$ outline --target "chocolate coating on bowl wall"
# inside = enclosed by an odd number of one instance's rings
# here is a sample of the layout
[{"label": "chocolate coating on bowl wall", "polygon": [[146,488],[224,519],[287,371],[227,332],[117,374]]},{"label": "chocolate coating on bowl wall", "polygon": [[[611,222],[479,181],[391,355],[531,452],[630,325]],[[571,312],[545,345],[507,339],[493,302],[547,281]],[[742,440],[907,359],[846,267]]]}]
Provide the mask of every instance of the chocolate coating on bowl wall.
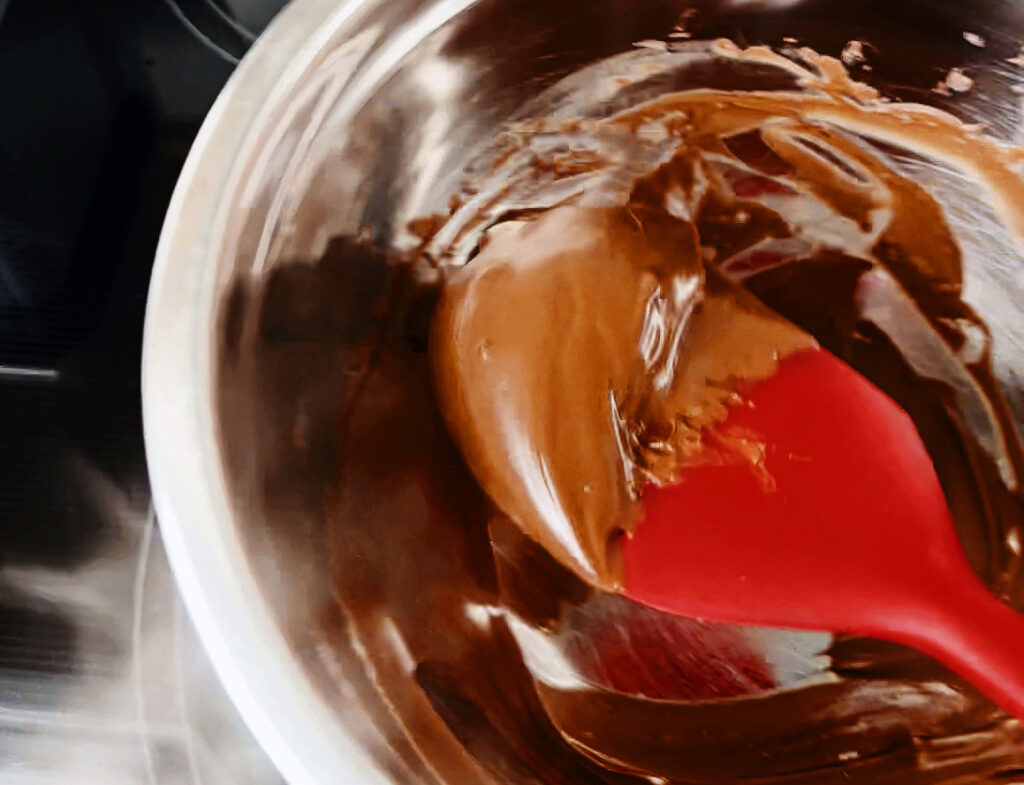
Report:
[{"label": "chocolate coating on bowl wall", "polygon": [[[1011,537],[1022,521],[1019,445],[990,365],[983,322],[960,300],[960,252],[933,198],[887,166],[886,152],[816,122],[802,125],[795,96],[775,96],[780,128],[807,134],[826,161],[835,158],[871,182],[851,181],[851,195],[802,187],[791,147],[764,133],[763,112],[730,135],[709,138],[652,163],[612,195],[603,181],[558,209],[515,216],[492,232],[465,270],[437,272],[414,257],[372,253],[355,243],[338,242],[321,264],[284,266],[250,296],[260,327],[255,334],[221,402],[223,422],[248,398],[274,460],[266,465],[319,478],[303,491],[304,505],[324,510],[332,590],[347,620],[342,633],[364,666],[355,697],[409,763],[395,780],[440,783],[726,783],[748,778],[770,783],[940,783],[1004,780],[1024,765],[1018,725],[929,658],[895,645],[854,638],[835,640],[828,661],[810,657],[806,672],[784,679],[776,658],[790,640],[771,642],[748,630],[663,616],[594,587],[558,560],[498,501],[438,404],[430,332],[454,287],[470,284],[474,265],[515,268],[514,237],[567,219],[619,221],[627,208],[662,227],[669,238],[697,238],[698,256],[653,265],[701,281],[681,347],[685,353],[699,347],[698,310],[711,326],[738,308],[815,339],[866,375],[911,412],[934,459],[971,562],[990,584],[1018,603],[1024,598]],[[667,461],[651,445],[666,433],[651,427],[620,450],[638,471],[666,478],[685,456],[693,432],[681,427]],[[641,361],[623,374],[644,380],[642,401],[623,407],[637,423],[664,423],[655,388]],[[273,512],[295,502],[276,470],[259,489]],[[333,448],[310,448],[297,435],[329,427]],[[645,117],[697,98],[669,95]],[[636,292],[611,292],[635,318]],[[362,327],[337,323],[357,303]],[[625,127],[640,128],[639,112],[611,119]],[[643,266],[623,266],[622,275],[643,281]],[[497,311],[487,311],[483,325],[501,327]],[[548,178],[553,168],[540,160],[535,177]],[[766,110],[771,102],[759,95],[749,103]],[[710,165],[691,153],[700,148],[712,155]],[[613,164],[595,156],[595,172]]]}]

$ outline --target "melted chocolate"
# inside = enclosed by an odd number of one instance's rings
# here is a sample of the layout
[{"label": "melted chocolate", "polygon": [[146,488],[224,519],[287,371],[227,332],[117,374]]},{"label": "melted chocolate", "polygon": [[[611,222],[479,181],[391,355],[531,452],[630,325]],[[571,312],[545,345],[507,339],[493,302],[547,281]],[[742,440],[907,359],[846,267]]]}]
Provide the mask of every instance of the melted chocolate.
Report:
[{"label": "melted chocolate", "polygon": [[763,307],[744,290],[701,268],[694,227],[642,204],[620,208],[556,208],[529,222],[505,223],[471,263],[447,278],[432,330],[431,353],[442,410],[477,478],[494,503],[550,552],[590,581],[613,588],[618,582],[616,537],[636,524],[636,491],[646,481],[672,482],[679,466],[700,451],[700,430],[726,416],[735,380],[764,378],[774,373],[780,356],[815,345],[812,339]]},{"label": "melted chocolate", "polygon": [[[416,259],[392,258],[351,243],[336,243],[327,262],[280,268],[267,283],[254,348],[253,378],[267,408],[295,417],[295,368],[345,367],[329,375],[338,439],[319,453],[334,595],[366,667],[375,723],[399,733],[424,766],[417,780],[461,783],[725,783],[741,779],[793,783],[1006,781],[1024,766],[1018,725],[929,658],[896,645],[855,638],[836,639],[823,657],[824,638],[744,629],[664,616],[588,584],[568,557],[489,478],[502,468],[486,446],[464,452],[468,423],[442,416],[434,381],[440,354],[429,352],[432,315],[445,313],[455,288],[502,261],[485,246],[464,272],[441,275]],[[656,117],[680,117],[677,154],[645,168],[610,198],[606,180],[596,179],[600,199],[614,198],[695,233],[702,262],[704,309],[714,313],[715,292],[750,294],[857,368],[909,411],[930,450],[971,563],[989,583],[1016,604],[1024,600],[1013,539],[1024,521],[1024,504],[1016,479],[1024,469],[1020,444],[990,367],[985,325],[960,299],[960,254],[936,203],[919,187],[890,169],[878,149],[821,124],[829,120],[898,125],[866,95],[830,94],[832,82],[818,84],[813,95],[680,94],[609,119],[610,124],[635,131]],[[971,148],[970,132],[929,115],[922,144],[956,147],[951,154],[993,174],[996,199],[1016,188],[999,163],[1008,154]],[[501,329],[501,287],[496,285],[479,317],[488,331]],[[582,358],[558,346],[562,362],[551,377],[566,381]],[[336,276],[349,265],[369,287],[360,295]],[[533,312],[525,289],[508,300],[542,321],[554,318],[542,309]],[[635,345],[637,322],[635,289],[622,298]],[[585,156],[573,172],[607,170],[602,156]],[[644,451],[616,451],[614,458],[643,462]],[[635,367],[618,367],[628,388]],[[513,391],[539,383],[525,377]]]}]

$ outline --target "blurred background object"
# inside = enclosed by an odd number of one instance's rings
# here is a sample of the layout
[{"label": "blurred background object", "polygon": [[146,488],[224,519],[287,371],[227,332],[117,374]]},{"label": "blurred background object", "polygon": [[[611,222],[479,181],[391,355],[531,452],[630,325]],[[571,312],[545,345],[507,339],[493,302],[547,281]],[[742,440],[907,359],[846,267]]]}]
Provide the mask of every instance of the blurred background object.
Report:
[{"label": "blurred background object", "polygon": [[150,507],[141,431],[139,376],[142,325],[151,264],[166,205],[195,133],[239,58],[286,0],[0,0],[0,492],[0,779],[5,785],[85,783],[101,785],[279,784],[280,778],[250,737],[218,684],[177,598]]}]

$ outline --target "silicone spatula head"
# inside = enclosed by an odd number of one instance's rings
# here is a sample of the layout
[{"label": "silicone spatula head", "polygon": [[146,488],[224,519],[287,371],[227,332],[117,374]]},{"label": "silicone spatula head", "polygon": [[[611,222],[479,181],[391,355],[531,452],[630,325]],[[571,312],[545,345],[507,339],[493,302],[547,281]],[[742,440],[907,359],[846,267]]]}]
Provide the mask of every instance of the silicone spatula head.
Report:
[{"label": "silicone spatula head", "polygon": [[1024,619],[989,593],[968,566],[932,462],[911,419],[894,401],[844,363],[823,350],[811,350],[784,358],[776,375],[744,391],[744,400],[716,430],[723,435],[740,432],[764,444],[764,462],[755,465],[703,465],[685,470],[678,484],[644,492],[644,518],[623,544],[624,593],[635,600],[676,614],[736,623],[861,633],[908,643],[944,661],[1012,713],[1024,718]]}]

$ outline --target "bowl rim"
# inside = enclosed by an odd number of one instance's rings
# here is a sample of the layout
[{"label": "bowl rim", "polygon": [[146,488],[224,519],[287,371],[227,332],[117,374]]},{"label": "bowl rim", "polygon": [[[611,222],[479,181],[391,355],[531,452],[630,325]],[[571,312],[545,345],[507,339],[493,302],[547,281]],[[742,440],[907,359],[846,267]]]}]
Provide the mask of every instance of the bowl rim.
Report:
[{"label": "bowl rim", "polygon": [[292,785],[335,783],[385,785],[392,781],[319,695],[263,599],[235,524],[218,445],[213,385],[219,250],[224,229],[224,200],[244,173],[240,171],[259,129],[274,107],[274,98],[308,68],[330,38],[372,0],[294,0],[274,20],[233,73],[203,123],[180,174],[159,238],[146,307],[141,374],[144,436],[153,503],[178,589],[214,668],[241,717],[284,778]]}]

